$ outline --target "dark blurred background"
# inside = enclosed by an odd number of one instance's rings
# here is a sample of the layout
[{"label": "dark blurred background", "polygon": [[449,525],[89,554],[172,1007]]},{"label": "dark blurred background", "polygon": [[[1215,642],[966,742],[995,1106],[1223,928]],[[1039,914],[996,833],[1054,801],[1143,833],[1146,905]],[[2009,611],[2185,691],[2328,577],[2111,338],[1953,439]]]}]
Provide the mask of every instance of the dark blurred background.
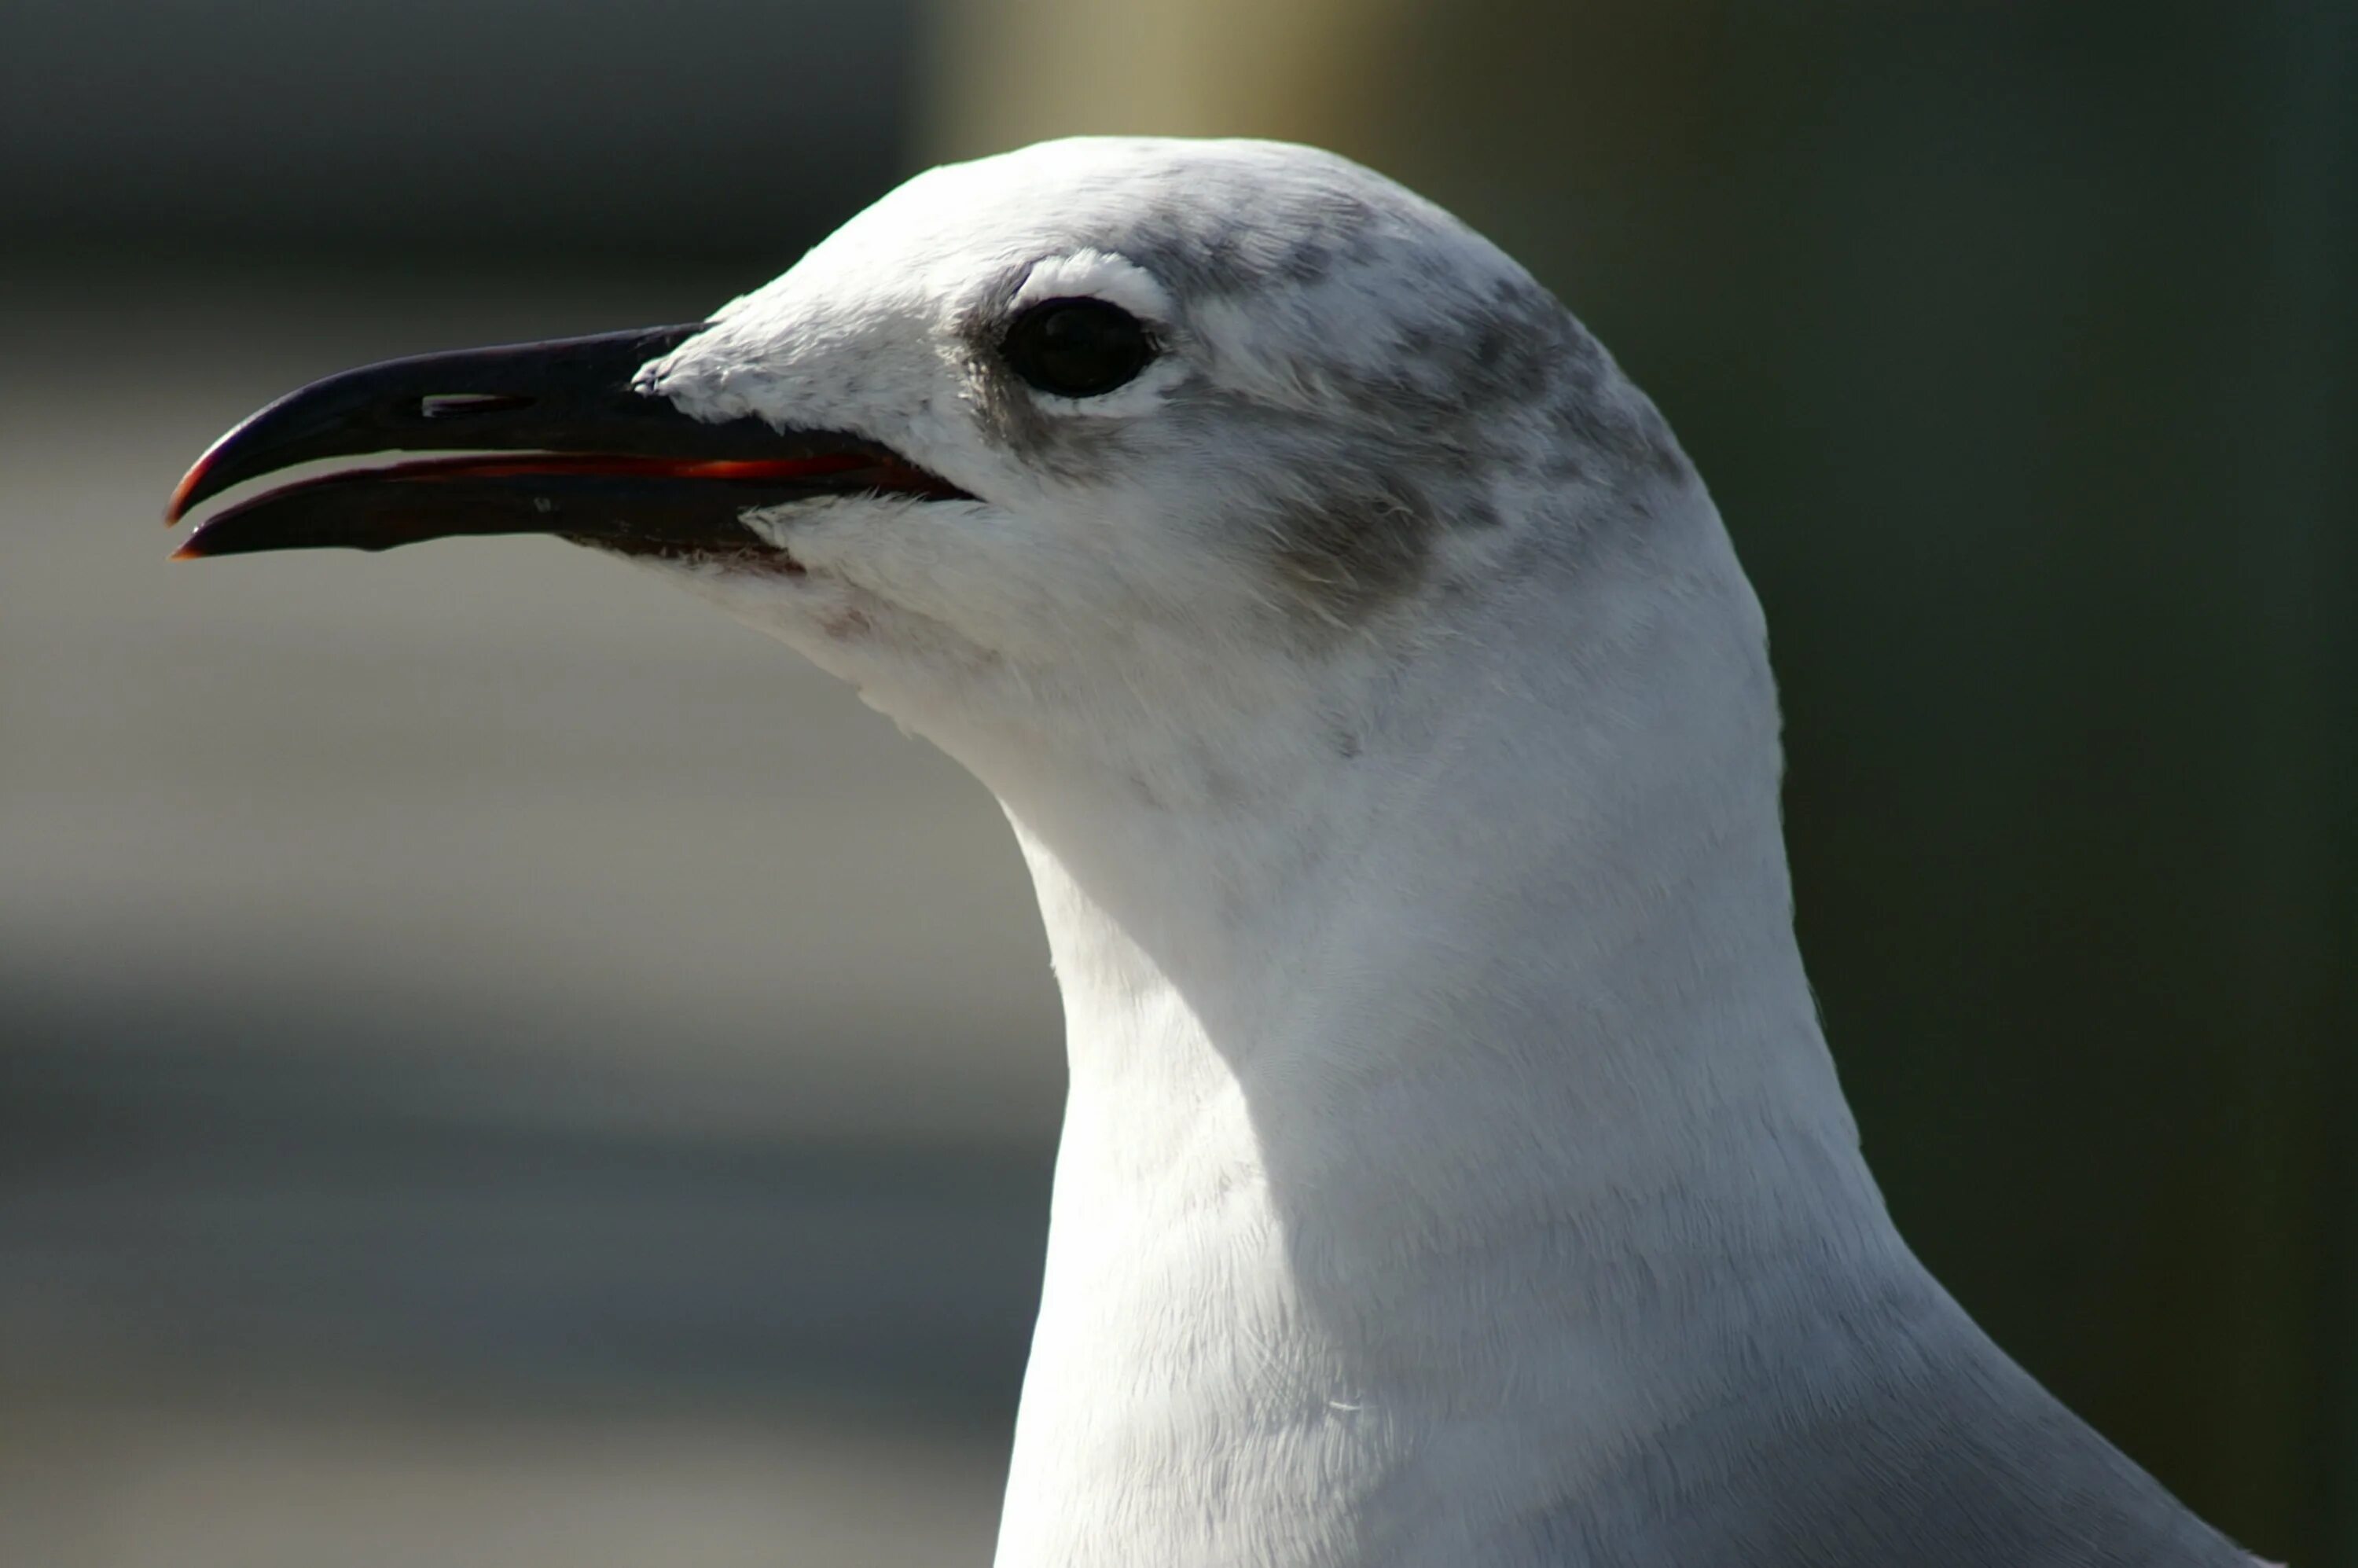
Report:
[{"label": "dark blurred background", "polygon": [[1055,1000],[1021,868],[983,793],[780,650],[626,571],[542,543],[168,568],[155,514],[182,465],[249,408],[309,377],[387,354],[690,318],[777,271],[845,215],[925,163],[1080,129],[1268,134],[1323,142],[1382,167],[1487,230],[1578,308],[1660,401],[1710,478],[1770,613],[1790,728],[1790,818],[1806,952],[1877,1169],[1918,1249],[2006,1346],[2201,1509],[2269,1557],[2358,1565],[2358,516],[2349,435],[2358,419],[2358,10],[2339,3],[1541,4],[1540,0],[990,0],[148,4],[12,0],[0,23],[0,1562],[41,1566],[985,1562],[1040,1256],[1061,1074]]}]

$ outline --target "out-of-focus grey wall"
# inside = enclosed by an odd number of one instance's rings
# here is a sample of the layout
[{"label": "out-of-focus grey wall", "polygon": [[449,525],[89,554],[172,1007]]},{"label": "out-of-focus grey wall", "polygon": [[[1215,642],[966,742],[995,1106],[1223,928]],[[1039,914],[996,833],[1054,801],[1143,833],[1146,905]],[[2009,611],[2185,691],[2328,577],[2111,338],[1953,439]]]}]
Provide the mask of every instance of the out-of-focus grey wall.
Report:
[{"label": "out-of-focus grey wall", "polygon": [[1401,177],[1492,233],[1578,308],[1663,406],[1712,482],[1769,610],[1789,719],[1790,816],[1806,950],[1877,1167],[1918,1247],[2005,1343],[2201,1507],[2271,1556],[2358,1563],[2353,974],[2358,971],[2358,573],[2351,531],[2357,41],[2339,4],[1538,5],[1531,0],[964,0],[864,4],[192,5],[18,0],[0,15],[0,1563],[925,1563],[984,1558],[1037,1267],[1060,1068],[1044,951],[1005,828],[978,788],[786,654],[635,574],[544,542],[168,566],[154,514],[182,465],[231,420],[302,380],[384,354],[684,319],[771,275],[844,215],[925,161],[1078,130],[1265,133],[1326,142]]},{"label": "out-of-focus grey wall", "polygon": [[919,0],[679,0],[655,7],[616,0],[351,0],[327,6],[297,0],[10,0],[0,34],[0,240],[11,257],[114,255],[149,262],[159,283],[192,257],[373,255],[401,272],[532,262],[573,270],[718,260],[730,265],[782,261],[906,173],[906,128],[917,87]]}]

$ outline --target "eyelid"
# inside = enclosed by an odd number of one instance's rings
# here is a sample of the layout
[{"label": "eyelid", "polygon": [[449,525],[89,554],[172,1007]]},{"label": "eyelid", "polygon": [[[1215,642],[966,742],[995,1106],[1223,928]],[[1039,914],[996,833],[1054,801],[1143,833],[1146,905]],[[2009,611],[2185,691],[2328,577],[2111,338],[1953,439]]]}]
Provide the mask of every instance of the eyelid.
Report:
[{"label": "eyelid", "polygon": [[1095,298],[1126,310],[1163,341],[1175,314],[1173,300],[1161,283],[1143,268],[1115,253],[1086,248],[1076,252],[1041,258],[1033,264],[1009,302],[1010,319],[1030,306],[1053,298]]}]

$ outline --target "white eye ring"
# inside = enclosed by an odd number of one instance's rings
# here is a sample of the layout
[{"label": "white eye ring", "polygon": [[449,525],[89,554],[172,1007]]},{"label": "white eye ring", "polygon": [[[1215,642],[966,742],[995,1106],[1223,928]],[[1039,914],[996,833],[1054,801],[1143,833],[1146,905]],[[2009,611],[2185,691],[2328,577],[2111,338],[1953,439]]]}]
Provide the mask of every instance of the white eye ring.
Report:
[{"label": "white eye ring", "polygon": [[1174,316],[1172,300],[1161,284],[1148,272],[1118,254],[1092,249],[1044,258],[1033,264],[1009,303],[1014,312],[1047,299],[1093,297],[1123,308],[1152,330],[1169,327]]}]

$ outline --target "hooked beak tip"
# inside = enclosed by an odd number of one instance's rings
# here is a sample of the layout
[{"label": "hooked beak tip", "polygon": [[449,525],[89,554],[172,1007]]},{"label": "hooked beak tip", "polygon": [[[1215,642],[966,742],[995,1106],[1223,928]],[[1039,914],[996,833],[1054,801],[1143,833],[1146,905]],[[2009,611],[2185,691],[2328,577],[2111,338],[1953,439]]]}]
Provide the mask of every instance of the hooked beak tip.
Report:
[{"label": "hooked beak tip", "polygon": [[185,474],[174,490],[163,513],[163,524],[168,528],[177,525],[184,517],[190,503],[192,493],[200,478],[204,465],[200,460]]}]

